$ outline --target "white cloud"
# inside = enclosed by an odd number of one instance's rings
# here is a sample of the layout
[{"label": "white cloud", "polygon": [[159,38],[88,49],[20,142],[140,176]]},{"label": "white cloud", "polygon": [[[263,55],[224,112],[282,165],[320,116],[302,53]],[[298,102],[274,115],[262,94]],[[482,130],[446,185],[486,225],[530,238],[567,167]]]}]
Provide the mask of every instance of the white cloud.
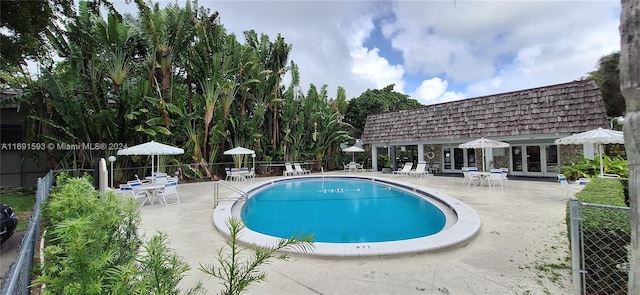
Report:
[{"label": "white cloud", "polygon": [[619,35],[617,31],[620,4],[614,1],[458,1],[455,6],[447,2],[424,2],[400,1],[394,3],[395,22],[386,23],[385,34],[391,37],[393,46],[402,51],[407,72],[415,75],[438,76],[462,86],[465,97],[471,97],[571,81],[585,75],[595,69],[595,64],[600,57],[619,49]]},{"label": "white cloud", "polygon": [[417,99],[420,103],[425,104],[430,104],[447,101],[458,100],[464,98],[463,94],[459,92],[451,91],[446,91],[448,86],[448,82],[441,79],[437,77],[428,80],[424,80],[418,88],[410,95],[415,99]]},{"label": "white cloud", "polygon": [[350,50],[351,62],[351,73],[357,77],[369,82],[374,86],[371,88],[382,88],[392,84],[396,84],[394,90],[400,92],[404,92],[404,82],[402,78],[404,74],[404,68],[400,65],[393,65],[389,64],[388,60],[380,56],[378,48],[369,49],[363,46],[363,44],[369,36],[374,27],[373,21],[371,16],[366,16],[358,19],[353,25],[355,28],[353,35],[349,42],[351,46]]}]

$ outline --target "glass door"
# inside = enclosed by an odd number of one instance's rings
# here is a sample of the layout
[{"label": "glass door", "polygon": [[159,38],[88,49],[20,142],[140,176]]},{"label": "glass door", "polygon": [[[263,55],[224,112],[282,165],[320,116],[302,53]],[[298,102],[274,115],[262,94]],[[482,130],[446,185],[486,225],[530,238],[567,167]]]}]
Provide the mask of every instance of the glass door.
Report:
[{"label": "glass door", "polygon": [[476,156],[476,149],[464,149],[453,147],[443,147],[443,170],[452,172],[453,171],[461,171],[463,167],[477,167],[478,163],[478,160]]},{"label": "glass door", "polygon": [[461,170],[464,165],[464,149],[456,148],[454,148],[454,169],[457,170]]},{"label": "glass door", "polygon": [[560,166],[558,154],[558,149],[557,145],[547,145],[545,146],[546,158],[546,169],[545,174],[551,176],[556,175],[561,172],[559,172],[559,166]]},{"label": "glass door", "polygon": [[522,147],[520,146],[512,146],[511,150],[512,164],[511,171],[514,172],[523,172],[523,158]]},{"label": "glass door", "polygon": [[541,153],[541,147],[539,146],[526,146],[526,171],[524,172],[531,172],[540,173],[542,172]]},{"label": "glass door", "polygon": [[548,171],[553,171],[557,170],[558,160],[557,146],[553,145],[545,145],[541,144],[539,145],[521,145],[523,146],[512,145],[511,150],[511,171],[516,175],[546,176]]},{"label": "glass door", "polygon": [[451,170],[452,168],[452,155],[451,148],[443,148],[443,163],[444,165],[443,170]]}]

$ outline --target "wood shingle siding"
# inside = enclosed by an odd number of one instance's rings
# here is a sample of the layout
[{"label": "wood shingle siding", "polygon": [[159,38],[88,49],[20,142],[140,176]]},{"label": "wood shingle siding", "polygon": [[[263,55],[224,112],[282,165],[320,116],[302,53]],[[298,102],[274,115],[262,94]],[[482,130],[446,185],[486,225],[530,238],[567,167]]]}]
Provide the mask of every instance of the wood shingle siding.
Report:
[{"label": "wood shingle siding", "polygon": [[589,79],[573,82],[468,99],[423,106],[406,110],[374,114],[368,116],[363,134],[364,143],[376,143],[393,142],[397,143],[434,140],[516,136],[539,134],[564,134],[580,132],[600,127],[609,128],[603,100],[597,84]]}]

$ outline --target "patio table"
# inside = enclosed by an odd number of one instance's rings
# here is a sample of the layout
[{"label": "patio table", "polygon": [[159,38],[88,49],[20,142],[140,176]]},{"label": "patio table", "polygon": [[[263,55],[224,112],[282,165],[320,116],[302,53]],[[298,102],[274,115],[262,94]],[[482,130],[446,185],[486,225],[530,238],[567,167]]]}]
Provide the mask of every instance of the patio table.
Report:
[{"label": "patio table", "polygon": [[473,175],[478,175],[480,179],[480,186],[484,186],[483,185],[486,179],[488,185],[488,182],[491,172],[485,172],[473,171],[468,172]]},{"label": "patio table", "polygon": [[143,191],[150,197],[151,197],[151,204],[153,205],[155,200],[156,192],[161,189],[164,189],[164,184],[144,183],[140,185],[138,185],[133,187],[134,190]]}]

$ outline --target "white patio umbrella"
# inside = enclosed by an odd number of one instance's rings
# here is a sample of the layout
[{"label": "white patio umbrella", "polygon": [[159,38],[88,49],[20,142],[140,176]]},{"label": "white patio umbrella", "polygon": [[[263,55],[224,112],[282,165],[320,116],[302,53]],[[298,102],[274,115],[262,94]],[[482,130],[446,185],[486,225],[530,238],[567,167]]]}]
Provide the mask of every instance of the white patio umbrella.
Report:
[{"label": "white patio umbrella", "polygon": [[[234,148],[223,152],[224,155],[233,155],[231,156],[240,155],[244,155],[251,154],[253,159],[253,167],[255,171],[255,151],[242,147],[236,147]],[[238,158],[238,162],[236,163],[239,169],[239,164],[240,160]],[[234,160],[236,160],[236,157],[234,157]]]},{"label": "white patio umbrella", "polygon": [[510,146],[509,143],[493,140],[482,137],[482,138],[461,144],[457,147],[467,149],[474,148],[472,149],[481,148],[482,150],[483,171],[486,171],[486,165],[484,157],[486,147],[487,148],[505,148]]},{"label": "white patio umbrella", "polygon": [[624,139],[623,132],[607,129],[600,128],[588,131],[571,135],[566,137],[560,138],[555,140],[555,144],[597,144],[600,162],[600,175],[604,174],[604,169],[602,163],[602,148],[604,144],[624,144]]},{"label": "white patio umbrella", "polygon": [[354,162],[355,156],[354,156],[356,152],[364,152],[365,150],[361,148],[354,146],[353,146],[346,148],[342,149],[343,152],[351,152],[352,154],[352,162]]},{"label": "white patio umbrella", "polygon": [[[137,145],[123,149],[117,151],[117,155],[152,155],[152,173],[154,170],[154,157],[162,155],[171,155],[184,154],[184,149],[180,148],[169,145],[164,144],[153,141]],[[159,172],[159,164],[156,172]]]}]

